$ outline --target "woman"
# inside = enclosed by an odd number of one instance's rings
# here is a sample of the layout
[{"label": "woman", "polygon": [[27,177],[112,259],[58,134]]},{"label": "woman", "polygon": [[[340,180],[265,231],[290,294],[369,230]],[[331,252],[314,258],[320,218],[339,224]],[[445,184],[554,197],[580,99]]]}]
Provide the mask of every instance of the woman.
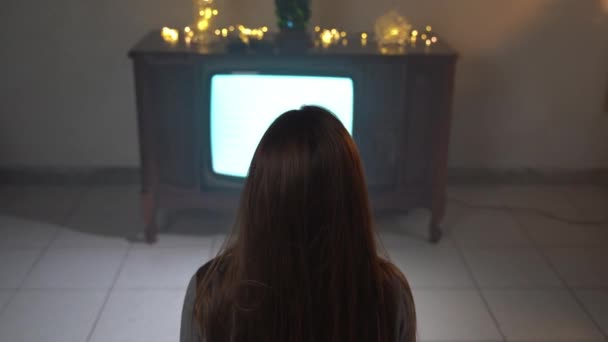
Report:
[{"label": "woman", "polygon": [[416,318],[411,290],[404,276],[392,263],[378,256],[375,236],[362,165],[354,142],[339,120],[327,111],[316,106],[284,113],[267,130],[255,152],[243,190],[234,233],[217,257],[199,269],[188,287],[183,311],[181,337],[182,342],[266,341],[271,342],[372,341],[377,342],[416,341]]}]

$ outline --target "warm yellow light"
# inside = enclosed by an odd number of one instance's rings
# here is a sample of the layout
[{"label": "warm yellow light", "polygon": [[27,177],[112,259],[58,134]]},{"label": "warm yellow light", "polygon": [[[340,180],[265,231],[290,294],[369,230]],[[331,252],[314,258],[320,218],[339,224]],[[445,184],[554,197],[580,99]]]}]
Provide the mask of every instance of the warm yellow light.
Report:
[{"label": "warm yellow light", "polygon": [[228,35],[228,29],[224,28],[225,29],[222,29],[221,33],[223,37],[227,37]]},{"label": "warm yellow light", "polygon": [[437,37],[432,37],[431,39],[432,43],[437,43],[438,40]]},{"label": "warm yellow light", "polygon": [[262,32],[264,32],[264,33],[268,32],[268,28],[269,27],[266,26],[262,27]]},{"label": "warm yellow light", "polygon": [[361,35],[361,39],[366,40],[368,38],[368,34],[366,33],[362,33]]},{"label": "warm yellow light", "polygon": [[418,32],[417,30],[413,30],[411,33],[411,34],[413,37],[417,37],[418,36]]},{"label": "warm yellow light", "polygon": [[200,10],[199,12],[199,16],[202,17],[206,16],[205,15],[205,11],[204,10]]},{"label": "warm yellow light", "polygon": [[324,30],[321,34],[320,37],[322,42],[324,46],[327,46],[331,44],[332,42],[333,36],[332,32],[328,30]]},{"label": "warm yellow light", "polygon": [[340,33],[340,35],[343,39],[344,38],[347,36],[347,32],[344,31]]},{"label": "warm yellow light", "polygon": [[432,31],[432,27],[429,25],[427,25],[426,28],[427,31],[430,32]]},{"label": "warm yellow light", "polygon": [[[191,41],[191,39],[194,35],[194,33],[190,27],[188,26],[187,25],[184,29],[184,34],[185,38],[189,38]],[[189,43],[189,41],[186,42]]]},{"label": "warm yellow light", "polygon": [[215,9],[214,9],[212,13],[213,13],[214,17],[215,16],[219,15],[219,10]]},{"label": "warm yellow light", "polygon": [[426,40],[426,46],[430,46],[432,44],[431,40]]},{"label": "warm yellow light", "polygon": [[216,34],[214,35],[219,35],[217,36],[221,35],[221,30],[220,29],[216,29],[214,33]]},{"label": "warm yellow light", "polygon": [[378,44],[380,46],[400,46],[406,44],[407,40],[409,37],[412,26],[408,23],[406,19],[393,10],[378,18],[375,23],[375,35],[374,39]]},{"label": "warm yellow light", "polygon": [[331,29],[332,36],[333,34],[334,36],[337,32],[337,29],[333,28],[335,29]]},{"label": "warm yellow light", "polygon": [[192,37],[191,36],[188,36],[184,37],[184,40],[186,44],[190,44],[192,40]]},{"label": "warm yellow light", "polygon": [[204,13],[204,17],[207,19],[211,19],[213,16],[213,12],[211,8],[206,8]]},{"label": "warm yellow light", "polygon": [[267,30],[267,27],[250,29],[252,28],[250,28],[244,27],[244,26],[240,24],[238,28],[240,32],[239,37],[245,44],[249,44],[250,40],[253,39],[262,40],[264,36],[264,28]]},{"label": "warm yellow light", "polygon": [[348,44],[348,40],[347,39],[343,39],[342,41],[342,45],[345,46],[349,45]]},{"label": "warm yellow light", "polygon": [[321,30],[320,26],[315,26],[314,30],[316,31],[314,32],[320,32]]},{"label": "warm yellow light", "polygon": [[425,40],[427,39],[427,35],[426,34],[422,34],[421,37],[424,41]]},{"label": "warm yellow light", "polygon": [[209,27],[209,21],[206,19],[202,19],[198,21],[197,26],[198,30],[201,31],[206,31]]},{"label": "warm yellow light", "polygon": [[179,32],[178,30],[167,27],[163,27],[161,31],[161,35],[162,37],[166,42],[173,43],[177,42],[179,39]]},{"label": "warm yellow light", "polygon": [[368,45],[367,44],[367,40],[366,39],[362,39],[361,41],[361,45],[364,46]]}]

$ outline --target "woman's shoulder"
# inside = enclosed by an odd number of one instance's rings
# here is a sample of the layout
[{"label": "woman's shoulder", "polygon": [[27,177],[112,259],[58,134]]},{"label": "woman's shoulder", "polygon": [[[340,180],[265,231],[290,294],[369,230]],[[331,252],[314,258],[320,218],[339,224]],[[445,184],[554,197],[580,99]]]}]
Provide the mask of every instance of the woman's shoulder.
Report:
[{"label": "woman's shoulder", "polygon": [[216,260],[212,259],[207,262],[198,268],[198,269],[193,276],[193,281],[194,279],[197,284],[201,283],[204,278],[210,271],[211,267]]},{"label": "woman's shoulder", "polygon": [[414,340],[416,320],[415,305],[410,285],[406,277],[397,266],[387,260],[381,259],[381,269],[383,270],[386,287],[390,294],[391,301],[396,305],[394,308],[395,312],[397,335],[397,341],[409,341]]},{"label": "woman's shoulder", "polygon": [[399,288],[403,288],[403,290],[409,289],[409,284],[405,276],[399,268],[395,264],[390,261],[383,258],[379,258],[380,262],[381,269],[383,273],[385,281],[392,285],[391,287],[399,289]]},{"label": "woman's shoulder", "polygon": [[210,260],[198,268],[198,269],[193,276],[192,279],[197,285],[203,283],[204,279],[207,278],[212,279],[212,280],[222,276],[225,273],[228,257],[225,256],[221,257],[217,257]]},{"label": "woman's shoulder", "polygon": [[216,258],[210,260],[198,268],[194,274],[192,275],[187,287],[186,294],[186,302],[195,302],[197,297],[198,287],[207,279],[212,281],[208,284],[215,283],[217,278],[223,274],[225,268],[222,263],[218,263],[218,259]]}]

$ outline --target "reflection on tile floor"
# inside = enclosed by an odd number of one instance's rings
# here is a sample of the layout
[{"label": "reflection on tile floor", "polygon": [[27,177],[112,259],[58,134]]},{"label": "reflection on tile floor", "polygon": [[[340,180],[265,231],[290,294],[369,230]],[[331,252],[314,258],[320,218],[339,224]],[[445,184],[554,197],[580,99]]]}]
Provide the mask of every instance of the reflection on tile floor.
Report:
[{"label": "reflection on tile floor", "polygon": [[[498,186],[494,187],[459,187],[451,189],[447,215],[444,221],[445,237],[439,245],[430,245],[423,239],[429,219],[425,211],[415,211],[404,217],[385,217],[377,221],[379,235],[391,259],[403,270],[413,286],[419,319],[420,340],[428,341],[608,341],[608,224],[592,225],[558,222],[514,207],[531,207],[576,220],[597,219],[608,216],[608,193],[603,189],[586,186]],[[168,342],[178,340],[180,310],[187,281],[196,268],[215,254],[230,228],[230,218],[205,215],[183,216],[164,233],[156,246],[127,241],[142,230],[137,190],[132,186],[93,187],[0,187],[0,341],[23,342],[41,341]],[[499,210],[469,206],[465,202],[481,205],[507,206],[512,209]]]}]

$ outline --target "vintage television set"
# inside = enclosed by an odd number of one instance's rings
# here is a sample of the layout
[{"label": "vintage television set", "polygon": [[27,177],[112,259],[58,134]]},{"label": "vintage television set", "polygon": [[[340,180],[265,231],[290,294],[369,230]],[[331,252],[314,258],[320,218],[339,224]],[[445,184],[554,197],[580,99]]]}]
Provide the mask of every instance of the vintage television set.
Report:
[{"label": "vintage television set", "polygon": [[287,70],[262,69],[260,70],[228,70],[224,72],[205,75],[203,80],[208,85],[203,88],[206,93],[202,95],[208,98],[208,118],[203,129],[207,131],[209,139],[202,142],[202,191],[225,191],[229,189],[240,189],[247,174],[250,162],[257,146],[264,133],[273,121],[284,112],[308,105],[320,106],[331,111],[352,135],[356,129],[358,134],[365,127],[354,127],[356,78],[352,73],[323,70],[299,70],[295,72]]},{"label": "vintage television set", "polygon": [[444,214],[448,148],[454,73],[457,56],[447,45],[439,43],[431,47],[415,47],[395,53],[383,53],[371,43],[367,46],[355,44],[295,52],[281,51],[230,51],[227,45],[222,43],[207,47],[179,42],[171,44],[163,41],[157,32],[151,32],[130,50],[134,66],[141,162],[142,203],[148,241],[154,241],[158,229],[157,212],[161,209],[203,208],[215,211],[233,212],[236,207],[250,160],[260,138],[273,119],[285,111],[305,105],[320,105],[332,111],[352,134],[361,154],[373,209],[376,213],[401,212],[420,207],[431,209],[430,237],[433,242],[440,238],[439,225]]}]

